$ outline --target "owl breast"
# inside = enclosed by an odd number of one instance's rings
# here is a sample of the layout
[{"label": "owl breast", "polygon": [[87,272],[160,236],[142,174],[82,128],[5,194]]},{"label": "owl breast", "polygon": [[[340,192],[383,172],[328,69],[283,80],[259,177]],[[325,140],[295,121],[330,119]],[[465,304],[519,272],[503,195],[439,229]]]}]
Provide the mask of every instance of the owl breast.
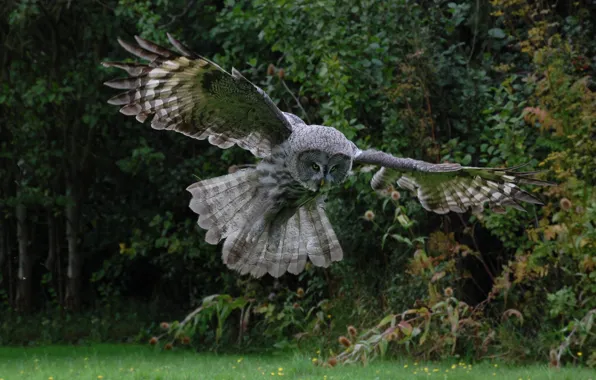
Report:
[{"label": "owl breast", "polygon": [[289,159],[291,150],[288,143],[278,146],[273,150],[271,155],[263,159],[256,167],[258,173],[261,190],[267,193],[269,199],[273,200],[277,209],[285,207],[298,207],[317,197],[321,194],[305,187],[298,181],[294,177],[289,167]]}]

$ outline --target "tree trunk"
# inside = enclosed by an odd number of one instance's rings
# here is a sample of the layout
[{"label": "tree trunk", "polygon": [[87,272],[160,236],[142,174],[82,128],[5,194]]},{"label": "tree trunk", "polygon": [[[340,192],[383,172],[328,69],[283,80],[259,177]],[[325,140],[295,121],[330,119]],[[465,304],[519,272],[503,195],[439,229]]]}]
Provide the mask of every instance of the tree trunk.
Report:
[{"label": "tree trunk", "polygon": [[[9,248],[7,238],[8,231],[8,227],[5,222],[4,218],[0,215],[0,292],[5,286],[6,280],[4,276],[4,265],[9,255]],[[0,209],[0,212],[4,211]]]},{"label": "tree trunk", "polygon": [[53,289],[58,302],[61,306],[63,301],[61,295],[59,276],[57,272],[56,261],[58,249],[57,242],[57,230],[56,219],[52,213],[52,209],[48,209],[47,219],[48,233],[48,255],[44,264],[51,275],[51,281],[50,285]]},{"label": "tree trunk", "polygon": [[55,220],[52,214],[52,210],[50,209],[47,216],[48,230],[48,255],[46,259],[45,264],[46,268],[54,275],[56,256],[56,231]]},{"label": "tree trunk", "polygon": [[3,270],[4,263],[6,260],[7,255],[8,257],[8,247],[6,243],[5,234],[5,227],[4,220],[0,215],[0,275],[2,274]]},{"label": "tree trunk", "polygon": [[71,196],[71,200],[67,203],[65,211],[66,221],[66,236],[68,247],[68,262],[65,301],[65,307],[70,310],[77,311],[80,309],[81,299],[81,284],[82,258],[78,248],[79,214],[80,207],[78,193],[74,189],[71,183],[67,180],[67,188],[68,192]]},{"label": "tree trunk", "polygon": [[12,247],[11,236],[9,232],[8,226],[5,224],[6,233],[5,238],[5,242],[7,249],[6,254],[7,252],[6,260],[8,261],[7,266],[8,277],[7,281],[8,285],[8,298],[9,304],[14,308],[15,304],[14,295],[14,285],[13,270]]},{"label": "tree trunk", "polygon": [[32,293],[32,274],[33,262],[28,248],[29,238],[28,240],[27,217],[27,210],[24,204],[20,203],[16,207],[17,231],[19,258],[18,264],[17,283],[15,306],[18,311],[25,312],[29,312],[31,309]]}]

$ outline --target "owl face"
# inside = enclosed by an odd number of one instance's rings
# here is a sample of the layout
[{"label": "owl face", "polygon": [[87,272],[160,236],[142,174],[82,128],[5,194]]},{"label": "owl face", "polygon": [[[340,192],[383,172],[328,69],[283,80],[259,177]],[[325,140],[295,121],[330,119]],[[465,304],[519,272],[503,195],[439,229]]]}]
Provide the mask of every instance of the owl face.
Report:
[{"label": "owl face", "polygon": [[351,168],[352,162],[351,158],[341,153],[330,155],[324,151],[316,150],[308,150],[300,153],[297,158],[296,173],[297,180],[301,182],[304,186],[313,191],[317,191],[324,187],[330,187],[338,184],[344,181],[348,173]]}]

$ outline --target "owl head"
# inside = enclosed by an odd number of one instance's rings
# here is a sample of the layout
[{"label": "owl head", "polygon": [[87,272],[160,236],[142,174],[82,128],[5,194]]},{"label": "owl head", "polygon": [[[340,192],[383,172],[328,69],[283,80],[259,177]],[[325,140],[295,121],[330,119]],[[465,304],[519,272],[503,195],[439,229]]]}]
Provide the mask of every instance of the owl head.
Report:
[{"label": "owl head", "polygon": [[289,161],[290,171],[294,179],[313,192],[342,183],[346,178],[352,166],[355,146],[340,132],[333,128],[318,126],[307,126],[292,134],[289,140],[292,153]]},{"label": "owl head", "polygon": [[352,165],[352,159],[346,155],[341,153],[330,154],[325,151],[314,149],[300,152],[296,158],[296,165],[294,173],[294,177],[304,186],[313,191],[317,191],[326,187],[331,187],[344,181]]}]

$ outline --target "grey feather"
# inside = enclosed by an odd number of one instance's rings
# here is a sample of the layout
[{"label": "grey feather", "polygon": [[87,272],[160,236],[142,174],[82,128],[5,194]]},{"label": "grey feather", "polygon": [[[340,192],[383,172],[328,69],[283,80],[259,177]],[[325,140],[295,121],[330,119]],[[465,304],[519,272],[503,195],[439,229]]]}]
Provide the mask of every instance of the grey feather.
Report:
[{"label": "grey feather", "polygon": [[512,168],[489,168],[463,167],[457,164],[434,164],[416,160],[396,158],[384,153],[375,151],[363,151],[356,157],[358,161],[383,165],[372,178],[371,185],[375,191],[390,187],[393,183],[414,193],[418,198],[421,204],[426,210],[441,214],[452,212],[462,213],[471,209],[477,212],[486,202],[494,212],[504,212],[506,207],[511,207],[521,211],[526,211],[518,202],[523,202],[542,205],[542,202],[516,185],[520,184],[553,185],[551,183],[530,177],[538,172],[514,172],[523,165]]},{"label": "grey feather", "polygon": [[191,52],[169,35],[170,42],[184,55],[180,56],[174,52],[135,35],[136,45],[118,39],[120,45],[127,51],[140,58],[150,61],[147,65],[112,62],[103,62],[104,66],[124,69],[131,77],[106,81],[105,85],[113,88],[129,90],[111,98],[107,103],[123,106],[119,112],[129,116],[138,116],[137,120],[144,122],[149,115],[153,115],[151,126],[156,129],[173,130],[198,139],[207,139],[219,148],[228,148],[235,144],[250,151],[258,157],[266,157],[274,146],[280,144],[288,138],[292,131],[292,124],[261,89],[251,83],[235,69],[230,75],[214,63]]}]

